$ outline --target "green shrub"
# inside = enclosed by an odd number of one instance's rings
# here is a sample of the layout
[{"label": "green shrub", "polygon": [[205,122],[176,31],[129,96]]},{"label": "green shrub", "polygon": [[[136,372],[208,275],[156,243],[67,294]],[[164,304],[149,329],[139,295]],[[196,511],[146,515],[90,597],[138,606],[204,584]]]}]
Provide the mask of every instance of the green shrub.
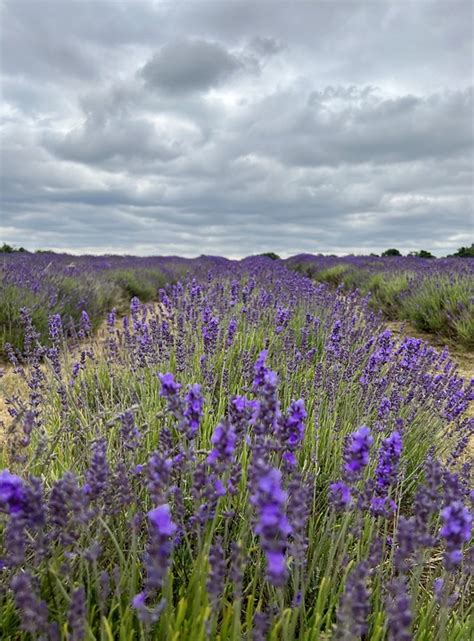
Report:
[{"label": "green shrub", "polygon": [[137,297],[143,302],[147,302],[157,297],[157,290],[165,284],[166,280],[165,276],[160,272],[156,270],[114,270],[111,274],[107,274],[107,279],[119,287],[122,298],[125,298],[127,302],[133,297]]},{"label": "green shrub", "polygon": [[382,310],[388,316],[392,318],[399,318],[400,314],[400,307],[403,295],[408,289],[411,281],[415,275],[413,272],[406,271],[390,275],[385,272],[380,272],[375,274],[369,278],[363,288],[363,292],[370,292],[372,295],[371,304],[374,308]]},{"label": "green shrub", "polygon": [[340,284],[345,281],[346,274],[349,269],[348,265],[342,264],[338,264],[334,266],[320,271],[315,273],[314,278],[319,281],[326,282],[332,285],[336,286]]},{"label": "green shrub", "polygon": [[425,278],[421,284],[401,301],[400,314],[409,320],[420,330],[436,333],[442,333],[452,338],[458,338],[467,346],[474,346],[474,306],[472,302],[474,294],[474,285],[471,276],[453,274],[449,276],[442,274]]},{"label": "green shrub", "polygon": [[382,252],[381,256],[400,256],[402,255],[398,249],[394,248],[390,248]]}]

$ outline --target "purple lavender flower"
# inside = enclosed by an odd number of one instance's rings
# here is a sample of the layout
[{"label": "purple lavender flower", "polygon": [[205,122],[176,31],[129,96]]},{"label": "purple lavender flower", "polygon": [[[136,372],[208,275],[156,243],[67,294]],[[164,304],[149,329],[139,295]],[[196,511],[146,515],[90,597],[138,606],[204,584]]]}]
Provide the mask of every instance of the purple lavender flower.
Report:
[{"label": "purple lavender flower", "polygon": [[338,641],[352,641],[366,634],[368,629],[367,621],[370,613],[370,595],[367,585],[369,573],[369,565],[367,561],[362,561],[352,570],[347,579],[344,593],[341,599],[336,615],[337,623],[335,637]]},{"label": "purple lavender flower", "polygon": [[146,572],[146,577],[144,583],[144,590],[135,596],[132,601],[132,606],[137,609],[140,617],[144,622],[153,622],[158,618],[164,604],[162,600],[154,610],[149,610],[145,603],[153,598],[162,586],[170,564],[170,559],[173,546],[172,536],[177,532],[177,525],[172,521],[170,506],[165,503],[148,512],[149,528],[149,542],[144,557],[144,564]]},{"label": "purple lavender flower", "polygon": [[348,508],[352,502],[352,495],[350,486],[341,481],[337,481],[329,485],[330,493],[329,500],[333,507],[338,511],[342,511]]},{"label": "purple lavender flower", "polygon": [[361,426],[357,431],[351,434],[347,440],[344,451],[344,468],[349,480],[354,481],[358,479],[362,474],[363,470],[369,462],[369,453],[373,440],[370,430],[367,426]]},{"label": "purple lavender flower", "polygon": [[375,473],[376,479],[376,488],[383,496],[389,487],[395,483],[397,478],[398,466],[402,449],[402,439],[400,433],[395,431],[386,439],[382,442],[379,453],[379,459]]},{"label": "purple lavender flower", "polygon": [[148,512],[148,520],[161,536],[171,536],[176,532],[177,527],[173,521],[172,521],[170,508],[168,504],[164,504]]},{"label": "purple lavender flower", "polygon": [[158,376],[162,386],[161,392],[161,396],[167,398],[177,395],[181,387],[181,385],[175,381],[173,373],[160,374]]},{"label": "purple lavender flower", "polygon": [[406,581],[403,578],[392,581],[389,586],[390,596],[387,603],[388,637],[388,641],[411,641],[412,637],[411,630],[412,621],[411,600]]},{"label": "purple lavender flower", "polygon": [[81,331],[84,336],[90,334],[91,330],[92,332],[92,327],[91,322],[89,316],[85,310],[84,309],[81,313],[80,325]]},{"label": "purple lavender flower", "polygon": [[203,413],[204,400],[201,393],[201,388],[199,384],[195,384],[190,386],[185,397],[185,405],[184,416],[186,425],[185,430],[189,438],[194,438],[199,428]]},{"label": "purple lavender flower", "polygon": [[209,555],[209,572],[206,584],[207,590],[214,608],[217,606],[219,598],[223,593],[225,585],[225,579],[227,567],[223,551],[222,540],[219,536],[216,541],[210,546]]},{"label": "purple lavender flower", "polygon": [[62,335],[62,323],[60,314],[57,313],[52,315],[48,318],[48,322],[49,334],[50,339],[53,343],[57,343],[60,339]]},{"label": "purple lavender flower", "polygon": [[54,485],[49,496],[48,507],[48,520],[52,530],[51,535],[53,539],[58,538],[64,546],[72,544],[79,536],[81,526],[87,522],[86,497],[83,491],[79,488],[75,476],[70,472],[66,472]]},{"label": "purple lavender flower", "polygon": [[14,594],[15,604],[20,614],[20,625],[22,630],[33,635],[39,635],[47,630],[48,622],[48,611],[46,603],[39,598],[34,584],[34,580],[32,576],[28,571],[17,573],[11,580],[11,588]]},{"label": "purple lavender flower", "polygon": [[292,465],[296,465],[296,459],[293,453],[303,440],[305,431],[305,420],[307,416],[303,398],[296,401],[292,401],[286,416],[280,420],[279,431],[279,435],[283,445],[286,450],[283,456],[285,461]]},{"label": "purple lavender flower", "polygon": [[81,586],[72,593],[70,606],[69,607],[68,617],[69,639],[72,641],[83,641],[85,634],[86,602],[86,598],[85,589]]},{"label": "purple lavender flower", "polygon": [[255,415],[258,411],[259,407],[258,401],[250,400],[245,396],[234,396],[229,404],[229,419],[235,430],[237,436],[241,437],[248,428],[248,426],[254,422]]},{"label": "purple lavender flower", "polygon": [[126,410],[119,418],[121,425],[120,433],[123,446],[127,449],[132,450],[137,448],[141,439],[141,435],[135,424],[134,414],[132,410]]},{"label": "purple lavender flower", "polygon": [[301,566],[305,563],[308,544],[307,527],[312,501],[312,493],[314,485],[314,478],[310,477],[304,478],[302,474],[293,471],[292,475],[288,484],[288,494],[289,498],[287,508],[287,517],[292,528],[290,548],[289,549],[291,555],[297,565]]},{"label": "purple lavender flower", "polygon": [[226,421],[225,421],[216,427],[210,441],[214,447],[207,458],[207,462],[212,465],[219,463],[227,463],[232,461],[235,448],[236,436],[233,426]]},{"label": "purple lavender flower", "polygon": [[155,452],[150,458],[147,466],[148,482],[147,486],[153,501],[157,503],[161,501],[165,495],[169,485],[173,465],[173,461],[169,457],[163,456],[158,452]]},{"label": "purple lavender flower", "polygon": [[227,337],[226,344],[228,348],[232,345],[237,328],[238,324],[236,319],[232,318],[229,323],[228,329],[227,332]]},{"label": "purple lavender flower", "polygon": [[281,484],[282,474],[277,468],[269,468],[261,471],[257,481],[255,490],[250,499],[252,504],[256,507],[258,519],[254,532],[259,535],[262,547],[265,553],[267,562],[267,579],[275,585],[284,585],[287,577],[287,571],[285,555],[287,547],[288,535],[293,531],[284,512],[284,506],[287,499],[287,492],[282,489]]},{"label": "purple lavender flower", "polygon": [[396,508],[396,504],[393,500],[386,496],[374,496],[371,500],[370,505],[370,509],[371,513],[375,516],[381,516],[385,518],[389,518],[394,512]]},{"label": "purple lavender flower", "polygon": [[23,510],[25,499],[24,481],[19,477],[10,473],[7,469],[0,471],[0,506],[4,506],[8,508],[11,513],[19,512]]},{"label": "purple lavender flower", "polygon": [[440,535],[444,538],[446,542],[445,565],[448,570],[452,570],[462,562],[462,547],[464,543],[470,540],[472,525],[472,516],[468,509],[465,507],[461,501],[454,501],[441,511],[443,525],[440,531]]},{"label": "purple lavender flower", "polygon": [[95,500],[107,490],[110,473],[106,456],[106,444],[105,439],[100,439],[95,442],[90,466],[86,473],[86,483],[84,486],[84,491],[88,496],[90,500]]},{"label": "purple lavender flower", "polygon": [[266,366],[266,359],[268,355],[268,350],[264,350],[260,352],[254,367],[254,371],[253,388],[256,390],[261,387],[262,387],[265,381],[265,376],[269,370]]},{"label": "purple lavender flower", "polygon": [[391,409],[392,406],[389,398],[385,397],[383,397],[380,402],[378,412],[378,417],[379,419],[383,419],[390,413]]}]

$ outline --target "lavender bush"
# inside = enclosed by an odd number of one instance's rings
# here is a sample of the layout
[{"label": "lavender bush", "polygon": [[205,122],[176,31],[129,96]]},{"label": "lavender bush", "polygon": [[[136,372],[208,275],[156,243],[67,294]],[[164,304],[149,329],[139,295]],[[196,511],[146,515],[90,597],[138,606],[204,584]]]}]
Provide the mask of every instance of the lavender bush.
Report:
[{"label": "lavender bush", "polygon": [[318,281],[357,289],[364,294],[370,293],[372,308],[382,310],[388,318],[411,321],[417,329],[439,334],[453,339],[471,350],[474,346],[474,258],[448,258],[435,260],[426,258],[393,256],[382,257],[350,256],[340,258],[329,256],[297,255],[285,261],[289,267]]},{"label": "lavender bush", "polygon": [[132,299],[128,316],[109,315],[103,343],[95,350],[87,340],[87,319],[83,319],[84,340],[60,354],[61,318],[50,316],[48,345],[43,345],[24,311],[25,355],[10,350],[21,392],[11,399],[0,472],[1,548],[0,628],[4,639],[102,639],[257,640],[369,639],[466,640],[472,633],[472,493],[470,485],[469,445],[474,423],[466,414],[473,386],[459,376],[449,356],[414,338],[395,339],[370,307],[368,298],[332,289],[287,269],[281,262],[259,257],[235,263],[206,261],[195,274],[162,288],[158,307]]}]

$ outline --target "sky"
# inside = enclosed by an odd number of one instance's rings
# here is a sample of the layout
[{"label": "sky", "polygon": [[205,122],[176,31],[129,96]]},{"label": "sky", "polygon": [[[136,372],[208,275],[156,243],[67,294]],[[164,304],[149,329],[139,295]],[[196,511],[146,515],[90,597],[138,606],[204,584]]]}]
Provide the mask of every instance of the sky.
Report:
[{"label": "sky", "polygon": [[284,257],[299,253],[371,253],[397,246],[403,253],[424,248],[441,257],[474,240],[473,9],[472,0],[322,1],[133,1],[0,1],[1,46],[0,241],[31,249],[46,248],[77,253],[177,254],[187,256],[210,254],[238,257],[272,250]]}]

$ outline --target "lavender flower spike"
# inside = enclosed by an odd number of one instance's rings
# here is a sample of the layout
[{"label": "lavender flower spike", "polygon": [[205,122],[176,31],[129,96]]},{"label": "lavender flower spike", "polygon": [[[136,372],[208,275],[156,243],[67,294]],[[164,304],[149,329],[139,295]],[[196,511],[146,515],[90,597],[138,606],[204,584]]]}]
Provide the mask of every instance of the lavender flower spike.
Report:
[{"label": "lavender flower spike", "polygon": [[367,426],[361,426],[358,430],[350,435],[345,446],[344,457],[344,469],[348,477],[352,481],[357,480],[361,475],[369,460],[369,452],[373,442],[370,430]]},{"label": "lavender flower spike", "polygon": [[0,472],[0,507],[8,507],[11,513],[20,512],[23,507],[25,499],[25,491],[23,481],[20,477],[12,474],[6,469]]},{"label": "lavender flower spike", "polygon": [[440,531],[440,535],[445,539],[446,543],[445,564],[447,569],[451,570],[461,563],[462,557],[462,547],[464,543],[470,540],[472,525],[472,516],[468,509],[465,507],[461,501],[454,501],[441,511],[443,525]]},{"label": "lavender flower spike", "polygon": [[287,539],[292,530],[283,509],[287,498],[287,492],[282,489],[281,484],[282,473],[274,467],[263,471],[257,482],[257,488],[250,500],[256,507],[258,515],[258,521],[254,532],[260,536],[262,547],[265,553],[267,562],[267,579],[275,585],[284,585],[287,577],[287,570],[285,556],[287,545]]}]

